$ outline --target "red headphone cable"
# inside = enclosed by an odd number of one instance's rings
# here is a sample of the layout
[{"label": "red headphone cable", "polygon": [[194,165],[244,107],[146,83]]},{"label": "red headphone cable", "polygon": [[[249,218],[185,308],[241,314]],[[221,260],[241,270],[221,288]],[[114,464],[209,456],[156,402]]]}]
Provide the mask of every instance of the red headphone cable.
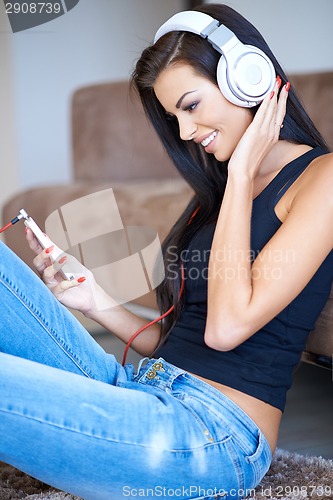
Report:
[{"label": "red headphone cable", "polygon": [[4,227],[0,228],[0,233],[4,232],[6,230],[10,227],[15,224],[21,219],[23,218],[23,215],[19,214],[21,215],[19,215],[13,219],[7,224]]},{"label": "red headphone cable", "polygon": [[[122,362],[123,367],[126,362],[128,351],[132,343],[135,339],[140,333],[154,324],[161,320],[168,315],[175,309],[173,304],[166,312],[149,323],[141,328],[133,334],[127,343],[124,352]],[[181,285],[178,297],[178,302],[183,294],[183,292],[185,285],[185,277],[183,264],[181,264]],[[188,222],[188,226],[190,224],[197,213],[201,207],[198,206],[193,212]]]},{"label": "red headphone cable", "polygon": [[[132,343],[138,335],[151,326],[164,318],[168,315],[173,311],[175,306],[173,304],[167,311],[160,316],[155,319],[142,327],[131,336],[125,347],[122,361],[122,365],[124,366],[126,362],[127,354],[128,356],[128,351]],[[181,285],[178,297],[179,301],[181,297],[184,289],[185,283],[184,268],[182,263],[181,266]]]}]

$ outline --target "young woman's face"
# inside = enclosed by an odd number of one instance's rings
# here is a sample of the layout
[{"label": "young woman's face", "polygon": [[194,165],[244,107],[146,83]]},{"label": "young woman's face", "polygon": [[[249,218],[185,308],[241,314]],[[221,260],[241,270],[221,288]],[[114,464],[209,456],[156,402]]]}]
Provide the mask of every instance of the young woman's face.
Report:
[{"label": "young woman's face", "polygon": [[230,103],[222,94],[218,87],[204,77],[195,73],[191,66],[184,64],[176,64],[162,71],[155,82],[154,89],[157,98],[167,113],[173,116],[178,120],[181,140],[192,140],[202,145],[207,153],[211,153],[220,161],[224,161],[230,158],[240,139],[253,119],[249,109],[243,108]]}]

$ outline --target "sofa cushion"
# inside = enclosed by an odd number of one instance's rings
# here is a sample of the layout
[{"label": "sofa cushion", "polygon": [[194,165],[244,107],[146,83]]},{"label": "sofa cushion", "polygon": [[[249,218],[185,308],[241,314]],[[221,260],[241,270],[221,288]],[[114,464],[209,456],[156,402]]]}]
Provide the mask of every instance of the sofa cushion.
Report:
[{"label": "sofa cushion", "polygon": [[136,96],[130,93],[128,81],[121,81],[83,87],[79,89],[74,93],[72,101],[72,131],[73,153],[73,167],[75,179],[79,181],[103,181],[110,182],[169,178],[178,176],[178,172],[173,166],[156,133],[148,121]]},{"label": "sofa cushion", "polygon": [[[324,308],[318,318],[316,324],[314,331],[310,335],[305,350],[311,353],[318,355],[319,357],[323,355],[329,358],[325,361],[332,370],[333,342],[333,285],[331,291],[328,301],[326,303]],[[315,361],[319,361],[317,358]]]},{"label": "sofa cushion", "polygon": [[300,97],[304,105],[306,110],[318,129],[320,131],[330,148],[333,149],[333,115],[332,111],[333,107],[333,71],[329,72],[325,72],[308,74],[299,74],[291,75],[290,78],[291,83]]}]

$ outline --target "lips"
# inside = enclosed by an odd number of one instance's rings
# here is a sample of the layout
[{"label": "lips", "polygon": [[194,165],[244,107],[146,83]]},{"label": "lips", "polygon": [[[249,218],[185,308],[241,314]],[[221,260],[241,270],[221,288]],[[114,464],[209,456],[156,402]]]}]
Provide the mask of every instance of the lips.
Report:
[{"label": "lips", "polygon": [[199,143],[205,148],[214,140],[217,135],[217,131],[216,130],[211,133],[200,137],[195,140],[196,143]]},{"label": "lips", "polygon": [[215,130],[211,135],[202,141],[201,142],[202,146],[206,148],[215,138],[217,134],[217,133]]}]

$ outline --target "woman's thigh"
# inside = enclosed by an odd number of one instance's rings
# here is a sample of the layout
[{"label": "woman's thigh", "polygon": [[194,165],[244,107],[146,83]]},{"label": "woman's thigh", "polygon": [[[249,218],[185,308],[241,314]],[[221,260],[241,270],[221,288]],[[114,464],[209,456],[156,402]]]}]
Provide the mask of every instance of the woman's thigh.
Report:
[{"label": "woman's thigh", "polygon": [[1,313],[0,336],[0,351],[92,378],[111,383],[117,378],[121,367],[116,361],[113,355],[107,354],[70,312],[55,299],[53,295],[35,273],[13,253],[10,249],[0,242],[0,309]]},{"label": "woman's thigh", "polygon": [[217,491],[239,485],[234,463],[234,454],[229,433],[222,430],[218,441],[212,441],[196,415],[166,390],[133,381],[131,376],[114,386],[0,352],[0,459],[51,485],[80,496],[87,500],[105,500],[148,495],[176,496],[180,498],[213,498]]}]

